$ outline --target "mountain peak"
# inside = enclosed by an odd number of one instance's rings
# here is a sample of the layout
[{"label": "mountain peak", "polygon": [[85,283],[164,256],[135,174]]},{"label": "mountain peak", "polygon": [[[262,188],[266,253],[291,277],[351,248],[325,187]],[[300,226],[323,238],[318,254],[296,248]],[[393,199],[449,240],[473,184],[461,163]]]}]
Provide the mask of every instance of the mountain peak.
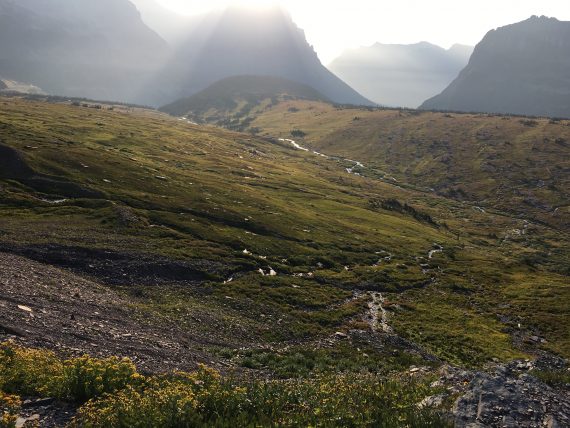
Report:
[{"label": "mountain peak", "polygon": [[530,21],[537,22],[537,21],[544,22],[560,22],[557,18],[553,17],[549,17],[544,15],[539,16],[537,15],[533,15],[526,21]]},{"label": "mountain peak", "polygon": [[275,76],[310,86],[334,102],[341,104],[373,105],[373,103],[363,97],[323,66],[312,46],[307,42],[304,31],[295,24],[290,14],[279,6],[255,9],[232,6],[207,18],[197,26],[174,56],[174,60],[166,67],[169,71],[161,77],[162,81],[175,82],[171,91],[163,97],[163,104],[168,103],[175,99],[192,95],[206,88],[215,82],[231,76],[252,75]]},{"label": "mountain peak", "polygon": [[570,105],[567,100],[570,95],[570,61],[570,22],[566,22],[544,16],[533,16],[527,20],[490,31],[476,47],[468,66],[450,86],[439,95],[425,102],[422,107],[428,109],[470,111],[532,115],[570,117]]},{"label": "mountain peak", "polygon": [[154,67],[161,59],[167,45],[158,35],[143,23],[139,11],[129,0],[0,0],[0,40],[9,42],[0,44],[0,74],[7,79],[23,82],[40,87],[51,94],[137,102],[147,80],[155,71]]}]

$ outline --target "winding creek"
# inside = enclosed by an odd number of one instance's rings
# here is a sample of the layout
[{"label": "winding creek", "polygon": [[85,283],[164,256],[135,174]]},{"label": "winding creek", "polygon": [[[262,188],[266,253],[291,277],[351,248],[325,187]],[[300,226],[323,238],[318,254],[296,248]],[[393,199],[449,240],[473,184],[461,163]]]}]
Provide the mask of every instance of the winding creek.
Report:
[{"label": "winding creek", "polygon": [[318,156],[325,157],[323,158],[329,159],[352,163],[355,164],[351,167],[345,169],[347,173],[360,176],[360,174],[354,170],[358,168],[362,169],[366,169],[363,163],[349,159],[334,157],[321,153],[317,151],[311,150],[298,144],[295,140],[287,139],[280,138],[279,141],[288,143],[292,145],[295,149],[307,152],[310,152]]}]

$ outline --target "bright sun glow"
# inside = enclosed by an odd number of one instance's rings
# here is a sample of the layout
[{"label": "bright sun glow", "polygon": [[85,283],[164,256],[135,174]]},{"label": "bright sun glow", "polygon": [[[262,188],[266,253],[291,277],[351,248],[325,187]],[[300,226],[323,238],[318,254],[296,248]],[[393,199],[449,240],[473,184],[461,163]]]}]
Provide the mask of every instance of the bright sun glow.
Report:
[{"label": "bright sun glow", "polygon": [[[567,0],[543,0],[539,3],[535,0],[480,0],[476,2],[459,2],[455,0],[400,0],[396,2],[373,0],[279,0],[279,4],[290,12],[297,25],[304,29],[308,40],[315,48],[321,59],[326,64],[342,53],[347,48],[370,45],[377,42],[406,44],[427,41],[447,48],[456,43],[476,45],[489,30],[529,18],[532,14],[554,16],[561,20],[570,20],[570,8]],[[278,3],[270,0],[157,0],[165,7],[180,14],[189,15],[196,15],[223,8],[229,4],[240,4],[255,8]]]},{"label": "bright sun glow", "polygon": [[265,8],[276,4],[280,4],[282,2],[263,0],[210,0],[206,1],[166,0],[158,0],[161,4],[169,9],[181,14],[190,15],[205,13],[209,11],[222,9],[230,5],[238,5],[243,7],[259,9]]}]

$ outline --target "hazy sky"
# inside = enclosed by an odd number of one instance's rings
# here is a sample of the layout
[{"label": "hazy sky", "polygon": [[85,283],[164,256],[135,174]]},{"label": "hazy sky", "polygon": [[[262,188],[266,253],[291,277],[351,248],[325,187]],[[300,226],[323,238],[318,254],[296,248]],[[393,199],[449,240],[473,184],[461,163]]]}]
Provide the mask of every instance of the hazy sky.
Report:
[{"label": "hazy sky", "polygon": [[[305,30],[308,40],[315,48],[324,64],[328,64],[346,48],[371,45],[376,42],[389,43],[414,43],[420,41],[427,41],[447,48],[456,43],[475,45],[491,29],[523,20],[533,15],[544,15],[556,17],[561,20],[570,20],[570,0],[478,0],[472,2],[453,0],[283,0],[279,3],[290,11],[296,23]],[[176,12],[189,15],[197,14],[224,7],[230,0],[157,0],[163,5]],[[239,2],[261,7],[271,0],[244,0]]]}]

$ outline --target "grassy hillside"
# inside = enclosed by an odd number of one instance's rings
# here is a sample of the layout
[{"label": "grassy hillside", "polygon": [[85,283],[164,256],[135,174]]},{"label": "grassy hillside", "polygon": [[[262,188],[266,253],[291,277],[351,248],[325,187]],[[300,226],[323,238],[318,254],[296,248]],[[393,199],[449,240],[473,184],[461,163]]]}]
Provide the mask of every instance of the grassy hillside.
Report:
[{"label": "grassy hillside", "polygon": [[278,77],[268,76],[234,76],[218,81],[197,94],[179,100],[160,109],[166,113],[177,116],[185,116],[200,123],[204,122],[215,123],[238,130],[245,130],[247,123],[241,123],[240,119],[250,114],[252,110],[259,111],[262,105],[267,106],[277,104],[278,100],[291,99],[299,99],[317,101],[327,101],[326,97],[314,89],[306,85]]},{"label": "grassy hillside", "polygon": [[467,201],[485,209],[497,209],[566,229],[569,227],[570,197],[567,190],[570,186],[570,121],[498,116],[421,112],[415,111],[342,109],[325,104],[289,101],[256,116],[251,125],[267,135],[286,136],[293,130],[302,130],[306,135],[304,139],[306,145],[325,154],[359,160],[367,166],[366,170],[360,172],[369,177],[378,177],[413,186],[419,190],[432,192],[461,201]]},{"label": "grassy hillside", "polygon": [[[568,237],[561,221],[558,229],[532,219],[532,209],[527,220],[493,202],[483,210],[445,193],[424,190],[430,183],[401,166],[380,174],[385,161],[379,153],[419,163],[417,152],[407,152],[394,143],[390,150],[362,145],[358,136],[373,132],[414,132],[402,126],[422,120],[421,125],[464,122],[467,129],[474,123],[498,133],[498,124],[526,131],[525,125],[496,118],[451,118],[434,115],[333,109],[322,104],[282,103],[254,122],[270,135],[285,136],[292,128],[307,132],[306,143],[343,157],[373,154],[360,171],[347,159],[322,157],[279,140],[195,125],[151,111],[117,106],[80,106],[1,98],[0,103],[0,250],[24,257],[0,259],[4,271],[21,266],[0,292],[0,303],[14,310],[0,313],[0,332],[10,332],[26,345],[56,348],[63,357],[87,351],[96,356],[136,356],[155,372],[176,369],[193,370],[200,361],[225,371],[264,377],[313,379],[329,374],[392,376],[418,364],[434,371],[442,362],[479,367],[494,359],[504,361],[548,352],[570,358],[570,334],[566,326],[570,303]],[[62,307],[78,307],[61,322],[73,332],[51,340]],[[92,314],[109,313],[108,327],[99,319],[89,331],[84,325]],[[531,131],[547,133],[566,125],[539,123]],[[55,266],[44,278],[30,259]],[[348,142],[341,137],[346,123],[356,137]],[[490,191],[465,180],[465,191]],[[414,167],[427,176],[436,161],[428,159],[425,168]],[[467,161],[449,163],[458,173],[465,170]],[[565,169],[563,156],[549,170]],[[548,197],[561,198],[561,181],[559,191],[551,190]],[[455,160],[469,158],[459,150]],[[303,117],[290,108],[305,109]]]},{"label": "grassy hillside", "polygon": [[[52,245],[139,254],[184,261],[183,279],[210,286],[215,294],[236,298],[256,301],[260,309],[286,310],[278,328],[264,321],[263,329],[270,338],[300,337],[333,326],[338,327],[360,310],[357,301],[346,300],[354,290],[401,290],[422,288],[435,280],[440,286],[460,289],[455,297],[469,307],[473,299],[486,299],[486,293],[507,293],[518,276],[533,276],[551,285],[554,298],[568,290],[563,285],[568,256],[563,244],[566,235],[497,210],[482,212],[458,201],[346,173],[339,162],[294,149],[284,142],[250,137],[218,129],[197,127],[147,111],[129,113],[5,99],[0,117],[3,147],[14,149],[21,167],[18,171],[3,168],[3,244],[31,255],[25,248]],[[429,222],[385,201],[395,200],[404,202],[431,218]],[[105,277],[105,281],[113,284],[145,282],[138,275],[128,273],[124,280]],[[496,307],[489,314],[474,306],[474,318],[489,316],[498,332],[504,328],[496,322]],[[446,250],[426,259],[435,242]],[[270,267],[278,274],[274,277],[263,277],[257,269],[269,272]],[[376,263],[387,253],[392,255],[390,262]],[[549,346],[565,348],[564,342],[554,340]],[[255,304],[250,315],[255,322],[258,315]],[[510,349],[506,335],[502,354]],[[421,264],[431,264],[427,274]],[[232,283],[222,284],[233,276]]]}]

